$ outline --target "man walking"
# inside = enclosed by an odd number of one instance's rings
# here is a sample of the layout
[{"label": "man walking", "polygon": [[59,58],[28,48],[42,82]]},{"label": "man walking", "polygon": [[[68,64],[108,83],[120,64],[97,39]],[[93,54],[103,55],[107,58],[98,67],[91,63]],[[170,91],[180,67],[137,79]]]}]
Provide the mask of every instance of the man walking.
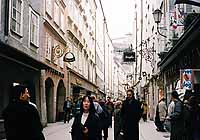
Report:
[{"label": "man walking", "polygon": [[66,123],[66,119],[69,124],[71,110],[72,106],[72,104],[68,96],[65,101],[63,106],[64,114],[64,123]]},{"label": "man walking", "polygon": [[142,115],[141,103],[137,100],[135,99],[133,90],[132,89],[128,89],[127,92],[127,97],[125,101],[123,101],[121,112],[122,128],[122,129],[124,136],[124,140],[139,140],[139,121]]},{"label": "man walking", "polygon": [[112,117],[114,110],[114,105],[112,101],[111,102],[111,97],[108,97],[107,100],[106,104],[105,104],[109,113],[109,127],[113,128],[112,127]]}]

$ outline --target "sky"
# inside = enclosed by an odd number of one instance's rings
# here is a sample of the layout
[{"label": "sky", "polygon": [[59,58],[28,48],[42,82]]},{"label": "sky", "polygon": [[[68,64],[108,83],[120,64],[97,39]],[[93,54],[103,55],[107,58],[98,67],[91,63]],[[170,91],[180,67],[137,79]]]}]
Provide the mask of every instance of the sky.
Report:
[{"label": "sky", "polygon": [[108,26],[108,31],[111,38],[112,39],[118,38],[126,36],[125,34],[132,33],[133,31],[133,22],[134,16],[133,9],[134,5],[133,4],[133,0],[101,0],[102,2],[103,7],[107,22]]}]

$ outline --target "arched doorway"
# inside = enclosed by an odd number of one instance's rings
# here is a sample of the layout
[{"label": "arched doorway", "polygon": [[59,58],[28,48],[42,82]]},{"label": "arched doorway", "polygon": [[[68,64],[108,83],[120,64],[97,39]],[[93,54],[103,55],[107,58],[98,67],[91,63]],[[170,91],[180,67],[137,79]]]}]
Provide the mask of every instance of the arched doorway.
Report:
[{"label": "arched doorway", "polygon": [[56,107],[56,121],[60,121],[63,120],[63,112],[64,114],[63,109],[63,105],[65,100],[66,92],[66,87],[65,89],[63,80],[60,80],[57,88],[57,96],[56,100],[57,98]]},{"label": "arched doorway", "polygon": [[53,91],[54,83],[53,85],[53,80],[51,78],[47,78],[45,81],[45,88],[46,94],[45,92],[46,96],[46,101],[47,115],[47,122],[50,123],[48,122],[52,122],[54,121],[53,118],[53,98],[54,100],[53,96],[54,92]]}]

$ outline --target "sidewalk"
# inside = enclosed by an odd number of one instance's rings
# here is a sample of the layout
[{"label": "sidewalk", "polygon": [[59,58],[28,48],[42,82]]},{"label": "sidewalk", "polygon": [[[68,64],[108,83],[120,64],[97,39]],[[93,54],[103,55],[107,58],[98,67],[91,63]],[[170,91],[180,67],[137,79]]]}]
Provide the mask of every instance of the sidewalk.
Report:
[{"label": "sidewalk", "polygon": [[140,124],[140,140],[169,140],[170,138],[170,133],[168,132],[160,132],[156,131],[156,127],[153,121],[149,121],[149,119],[147,122],[143,122],[141,119]]},{"label": "sidewalk", "polygon": [[[73,122],[73,119],[71,119],[69,123],[64,124],[63,122],[51,123],[47,125],[48,126],[44,128],[43,132],[46,140],[71,140],[71,136],[70,132],[71,130],[71,126]],[[109,128],[108,132],[109,134],[108,140],[114,140],[114,130],[113,128]]]},{"label": "sidewalk", "polygon": [[[73,118],[69,123],[64,124],[63,122],[59,122],[50,124],[48,124],[48,126],[44,128],[43,132],[45,136],[46,140],[71,140],[71,134],[69,133],[71,129],[71,126],[73,122]],[[140,140],[169,140],[169,138],[170,134],[167,132],[157,132],[153,121],[151,121],[143,122],[141,119],[140,124]],[[109,128],[109,135],[108,140],[114,140],[114,135],[113,137],[114,129],[115,128]]]},{"label": "sidewalk", "polygon": [[65,125],[63,122],[51,123],[47,124],[47,127],[44,128],[43,132],[46,140],[71,140],[71,136],[70,132],[71,130],[71,126],[73,122],[73,120],[72,118],[68,124],[66,121]]}]

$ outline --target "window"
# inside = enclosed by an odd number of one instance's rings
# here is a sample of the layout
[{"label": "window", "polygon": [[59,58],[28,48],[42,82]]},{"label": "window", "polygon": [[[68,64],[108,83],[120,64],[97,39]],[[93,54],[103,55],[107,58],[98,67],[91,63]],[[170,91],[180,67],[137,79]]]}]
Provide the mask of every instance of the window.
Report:
[{"label": "window", "polygon": [[30,43],[31,43],[36,46],[40,45],[39,44],[39,17],[30,7],[30,20],[29,18],[30,26]]},{"label": "window", "polygon": [[65,29],[65,25],[64,27],[65,23],[64,13],[61,11],[61,29],[64,33]]},{"label": "window", "polygon": [[46,60],[47,58],[50,62],[51,60],[51,56],[52,46],[51,37],[47,32],[46,35],[46,46],[45,44],[46,48],[45,54]]},{"label": "window", "polygon": [[55,1],[54,4],[54,19],[55,23],[59,26],[59,7],[57,3]]},{"label": "window", "polygon": [[12,9],[11,24],[11,30],[15,32],[20,35],[22,35],[22,8],[23,10],[22,5],[23,7],[22,2],[22,0],[12,0]]},{"label": "window", "polygon": [[50,17],[51,15],[52,17],[52,12],[51,14],[52,9],[52,5],[51,0],[46,0],[46,11]]}]

